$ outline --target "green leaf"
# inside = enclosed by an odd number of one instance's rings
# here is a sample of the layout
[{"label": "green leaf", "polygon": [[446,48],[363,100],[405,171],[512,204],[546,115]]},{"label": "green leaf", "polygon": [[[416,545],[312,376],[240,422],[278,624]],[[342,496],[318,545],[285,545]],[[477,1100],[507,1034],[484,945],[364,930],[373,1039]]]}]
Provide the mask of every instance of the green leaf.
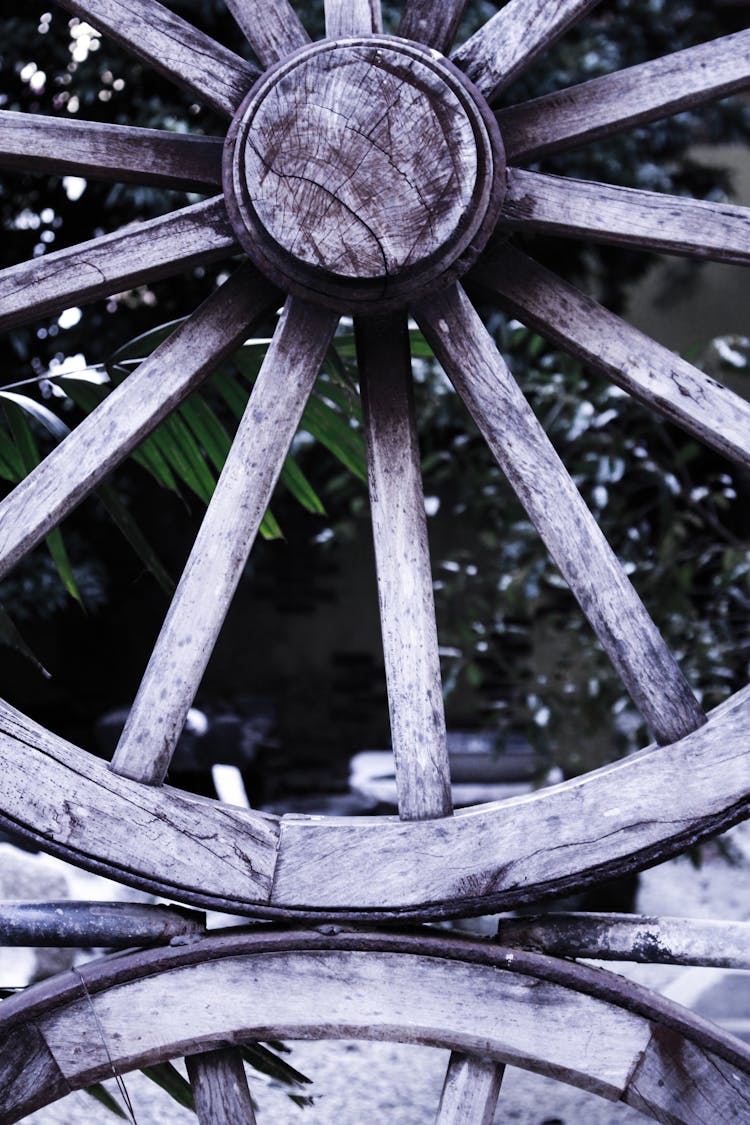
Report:
[{"label": "green leaf", "polygon": [[[7,403],[11,403],[26,414],[31,416],[46,429],[47,429],[58,442],[68,435],[70,431],[68,426],[43,404],[27,396],[8,391],[0,391],[0,398]],[[36,452],[36,461],[32,467],[39,461],[38,454]]]},{"label": "green leaf", "polygon": [[259,530],[262,537],[267,540],[284,539],[283,531],[275,518],[269,508],[265,514],[261,522]]},{"label": "green leaf", "polygon": [[349,425],[347,418],[324,403],[318,397],[314,396],[309,400],[302,418],[302,427],[325,446],[330,452],[356,476],[364,482],[367,478],[363,435]]},{"label": "green leaf", "polygon": [[142,1068],[142,1073],[167,1093],[178,1104],[190,1110],[195,1110],[194,1098],[190,1084],[182,1075],[171,1062],[165,1062]]},{"label": "green leaf", "polygon": [[47,535],[45,542],[49,550],[64,586],[70,595],[84,608],[84,604],[76,583],[67,550],[59,527],[54,529]]},{"label": "green leaf", "polygon": [[84,1088],[84,1092],[93,1098],[111,1112],[122,1119],[129,1120],[128,1116],[123,1110],[116,1100],[106,1089],[101,1083]]},{"label": "green leaf", "polygon": [[232,439],[214,412],[200,395],[196,393],[190,396],[181,406],[179,412],[217,472],[221,472],[231,447]]},{"label": "green leaf", "polygon": [[284,485],[305,509],[314,514],[325,515],[325,509],[318,495],[301,469],[293,458],[289,455],[284,464],[280,476],[280,480]]},{"label": "green leaf", "polygon": [[24,639],[11,617],[4,608],[0,605],[0,643],[17,651],[29,660],[42,674],[45,678],[50,679],[51,675],[39,660]]},{"label": "green leaf", "polygon": [[111,484],[106,483],[99,486],[96,493],[113,521],[141,560],[165,593],[170,597],[174,593],[175,583],[163,565],[155,550],[148,541],[126,504],[121,499]]},{"label": "green leaf", "polygon": [[256,1070],[286,1085],[297,1087],[313,1083],[311,1079],[297,1070],[262,1044],[258,1043],[247,1043],[240,1046],[240,1051],[245,1061]]},{"label": "green leaf", "polygon": [[223,372],[214,373],[211,381],[214,387],[236,418],[241,419],[249,399],[249,391],[235,379]]},{"label": "green leaf", "polygon": [[159,425],[152,435],[152,440],[156,442],[160,451],[179,480],[190,488],[205,504],[209,504],[215,485],[215,480],[189,428],[179,415],[174,414]]},{"label": "green leaf", "polygon": [[129,365],[144,358],[149,355],[161,344],[183,323],[186,318],[181,318],[165,323],[135,337],[114,351],[108,360],[106,366],[112,376],[112,370],[127,364]]}]

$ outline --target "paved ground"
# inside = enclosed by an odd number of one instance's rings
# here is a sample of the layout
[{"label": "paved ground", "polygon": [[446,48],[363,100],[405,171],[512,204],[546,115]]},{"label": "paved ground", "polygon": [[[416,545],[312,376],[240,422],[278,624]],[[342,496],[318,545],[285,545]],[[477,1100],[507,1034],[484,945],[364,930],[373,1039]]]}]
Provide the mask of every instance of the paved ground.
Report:
[{"label": "paved ground", "polygon": [[[394,1125],[427,1125],[434,1120],[448,1054],[423,1047],[358,1042],[294,1044],[292,1063],[314,1079],[315,1106],[302,1110],[291,1104],[284,1094],[254,1078],[251,1082],[262,1125],[357,1125],[378,1121]],[[750,918],[750,827],[743,826],[727,836],[738,860],[730,866],[714,844],[705,849],[702,868],[697,869],[684,857],[642,874],[637,910],[641,913],[739,919]],[[633,1110],[516,1069],[507,1070],[495,1121],[520,1125],[617,1125],[645,1120]],[[641,982],[664,991],[740,1033],[747,1033],[750,1017],[750,974],[728,974],[713,970],[621,965],[612,966]],[[196,1120],[138,1073],[125,1077],[137,1125],[181,1125]],[[78,1093],[27,1118],[31,1125],[99,1125],[112,1117],[83,1093]],[[29,969],[29,954],[24,950],[3,958],[3,984]],[[88,877],[75,872],[71,892],[74,897],[111,897],[115,885],[111,884],[95,895]],[[40,861],[46,878],[53,880],[64,874],[63,866],[45,858]],[[116,894],[135,896],[116,887]],[[8,870],[7,856],[3,856],[3,871]]]}]

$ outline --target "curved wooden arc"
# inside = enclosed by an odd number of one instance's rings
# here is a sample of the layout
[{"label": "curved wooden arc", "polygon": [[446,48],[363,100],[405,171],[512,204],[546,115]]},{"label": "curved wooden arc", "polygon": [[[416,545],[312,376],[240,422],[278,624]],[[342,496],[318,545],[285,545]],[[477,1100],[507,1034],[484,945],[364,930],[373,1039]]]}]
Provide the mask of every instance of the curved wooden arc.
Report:
[{"label": "curved wooden arc", "polygon": [[289,297],[255,383],[244,414],[145,673],[112,762],[112,769],[124,776],[153,785],[162,782],[267,507],[339,319],[337,314]]},{"label": "curved wooden arc", "polygon": [[508,185],[499,226],[537,231],[563,237],[590,239],[594,241],[744,265],[750,263],[750,208],[657,193],[537,173],[514,168],[508,170]]},{"label": "curved wooden arc", "polygon": [[600,0],[509,0],[497,14],[490,19],[452,55],[452,61],[464,71],[489,101],[495,97],[568,29],[597,4]]},{"label": "curved wooden arc", "polygon": [[91,870],[178,901],[246,915],[435,918],[505,909],[653,864],[750,815],[750,687],[713,711],[707,724],[670,746],[647,750],[592,773],[522,797],[462,810],[450,819],[406,822],[390,817],[336,818],[290,815],[278,818],[207,801],[166,787],[145,786],[113,774],[104,763],[51,734],[5,704],[0,707],[0,759],[4,780],[2,823],[44,849]]},{"label": "curved wooden arc", "polygon": [[400,933],[284,931],[262,926],[254,932],[210,938],[186,947],[138,953],[88,964],[4,1002],[0,1014],[0,1114],[9,1123],[70,1091],[126,1070],[174,1057],[257,1038],[343,1038],[384,1039],[450,1048],[547,1074],[612,1100],[623,1100],[653,1117],[685,1125],[703,1125],[706,1101],[720,1111],[711,1120],[742,1119],[750,1098],[750,1052],[744,1044],[669,1001],[607,972],[466,938]]},{"label": "curved wooden arc", "polygon": [[247,335],[256,320],[275,306],[278,296],[251,266],[244,266],[211,296],[48,455],[0,504],[0,572],[5,573],[29,551],[156,427]]},{"label": "curved wooden arc", "polygon": [[750,403],[608,310],[587,295],[511,246],[499,245],[474,268],[470,280],[490,291],[519,319],[611,379],[630,394],[745,469],[750,469]]},{"label": "curved wooden arc", "polygon": [[190,191],[200,191],[221,186],[222,139],[150,129],[16,112],[0,110],[0,166],[29,173],[68,174],[92,179],[141,184],[151,184]]},{"label": "curved wooden arc", "polygon": [[415,316],[431,346],[519,498],[655,738],[661,743],[673,742],[705,721],[700,707],[664,641],[506,365],[484,325],[460,286],[455,286],[430,298],[415,309]]},{"label": "curved wooden arc", "polygon": [[750,29],[730,35],[576,85],[500,111],[496,115],[502,134],[508,159],[528,160],[539,155],[569,148],[613,134],[728,95],[750,86]]},{"label": "curved wooden arc", "polygon": [[221,195],[211,199],[82,243],[0,270],[0,330],[6,330],[67,308],[175,275],[196,265],[227,257],[240,251]]},{"label": "curved wooden arc", "polygon": [[244,33],[264,66],[269,66],[278,61],[286,55],[310,42],[309,37],[289,0],[224,0],[238,25]]},{"label": "curved wooden arc", "polygon": [[171,80],[188,88],[202,101],[229,117],[233,116],[258,75],[257,69],[155,0],[55,0],[61,6],[105,33]]}]

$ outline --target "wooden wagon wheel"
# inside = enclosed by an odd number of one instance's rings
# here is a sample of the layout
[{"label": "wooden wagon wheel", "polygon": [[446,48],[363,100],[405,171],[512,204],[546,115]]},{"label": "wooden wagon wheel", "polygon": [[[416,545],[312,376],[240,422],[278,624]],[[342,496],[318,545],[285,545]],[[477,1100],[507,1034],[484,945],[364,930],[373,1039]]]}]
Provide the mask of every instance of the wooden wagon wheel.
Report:
[{"label": "wooden wagon wheel", "polygon": [[[474,1063],[474,1089],[497,1092],[505,1063],[549,1075],[612,1100],[621,1100],[657,1120],[688,1125],[745,1119],[750,1092],[750,1048],[678,1006],[609,972],[428,929],[416,934],[359,931],[328,933],[260,927],[179,947],[117,956],[56,977],[3,1004],[0,1013],[0,1118],[7,1124],[74,1089],[168,1058],[187,1055],[190,1072],[204,1053],[227,1056],[226,1045],[267,1037],[384,1039],[482,1053]],[[443,1091],[437,1124],[492,1120],[483,1116],[456,1116],[457,1092],[466,1088],[465,1075],[457,1065]],[[150,1012],[148,1022],[132,1013]],[[229,1122],[254,1119],[228,1116]]]},{"label": "wooden wagon wheel", "polygon": [[[745,467],[750,466],[749,405],[535,264],[504,239],[522,227],[738,262],[750,259],[747,210],[541,175],[516,166],[545,151],[561,150],[750,86],[750,32],[742,32],[521,105],[490,110],[503,88],[597,0],[512,0],[448,60],[444,59],[465,4],[407,0],[398,38],[380,35],[373,0],[326,0],[327,39],[313,45],[286,0],[226,0],[266,70],[262,74],[152,0],[59,0],[229,118],[227,139],[165,135],[155,131],[0,113],[0,163],[222,192],[204,203],[0,273],[0,325],[6,327],[243,249],[250,259],[0,506],[0,567],[7,572],[245,337],[256,319],[287,292],[284,311],[110,769],[2,704],[3,821],[47,849],[95,870],[179,900],[254,915],[427,918],[509,906],[653,862],[747,815],[750,784],[748,688],[706,717],[458,282],[464,273],[527,322],[613,378],[630,393]],[[178,737],[341,311],[355,314],[384,645],[400,818],[271,817],[201,801],[162,785]],[[425,519],[409,373],[407,311],[413,314],[522,501],[660,747],[530,797],[452,813]]]},{"label": "wooden wagon wheel", "polygon": [[[152,0],[62,0],[64,7],[95,24],[231,119],[226,140],[0,112],[0,163],[223,191],[206,202],[0,272],[0,326],[7,326],[244,248],[250,259],[29,476],[0,506],[0,566],[4,573],[97,484],[243,338],[254,321],[279,299],[268,277],[291,294],[110,769],[2,705],[3,818],[44,847],[129,882],[191,902],[253,914],[429,917],[514,904],[663,857],[746,814],[750,767],[744,748],[750,711],[746,690],[706,717],[456,279],[463,274],[651,406],[747,468],[750,463],[750,406],[533,262],[506,241],[510,229],[528,227],[738,262],[750,258],[750,223],[745,209],[540,175],[515,166],[541,153],[574,145],[750,85],[750,32],[746,31],[492,114],[488,103],[557,36],[594,6],[593,0],[512,0],[447,61],[438,52],[449,45],[464,4],[407,2],[398,39],[375,34],[377,4],[328,2],[328,39],[312,44],[286,0],[228,3],[267,70],[262,74]],[[160,784],[341,310],[355,312],[400,819],[274,818],[202,802]],[[427,540],[408,366],[407,309],[414,313],[604,645],[660,747],[533,796],[463,811],[452,817]]]}]

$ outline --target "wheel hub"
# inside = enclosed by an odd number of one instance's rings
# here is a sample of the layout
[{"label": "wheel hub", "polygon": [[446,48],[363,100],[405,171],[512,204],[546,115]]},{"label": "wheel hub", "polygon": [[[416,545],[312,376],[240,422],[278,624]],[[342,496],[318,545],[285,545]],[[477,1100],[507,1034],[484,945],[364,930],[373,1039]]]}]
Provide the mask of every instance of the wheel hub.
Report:
[{"label": "wheel hub", "polygon": [[395,38],[372,37],[324,42],[296,53],[268,72],[251,91],[232,124],[225,149],[224,179],[229,211],[239,239],[256,265],[282,286],[308,298],[339,308],[404,304],[432,288],[450,283],[472,264],[494,227],[504,192],[504,153],[496,122],[480,95],[453,66],[436,53]]}]

